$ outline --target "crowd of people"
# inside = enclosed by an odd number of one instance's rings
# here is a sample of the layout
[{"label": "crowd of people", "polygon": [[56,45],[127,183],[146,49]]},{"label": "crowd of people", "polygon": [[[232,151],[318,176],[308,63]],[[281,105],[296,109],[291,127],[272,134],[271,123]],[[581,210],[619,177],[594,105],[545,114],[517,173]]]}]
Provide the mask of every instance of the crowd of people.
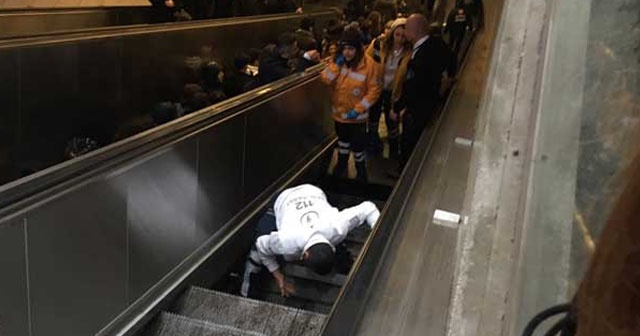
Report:
[{"label": "crowd of people", "polygon": [[[401,1],[389,11],[384,13],[355,5],[350,1],[345,8],[341,20],[332,20],[324,27],[318,28],[312,16],[302,16],[298,30],[281,34],[275,41],[260,49],[251,48],[236,55],[229,70],[225,68],[207,52],[201,51],[205,55],[185,58],[186,73],[180,96],[158,101],[150,110],[152,125],[137,127],[142,130],[154,125],[159,125],[282,78],[324,62],[327,66],[321,77],[332,89],[333,118],[339,139],[338,161],[333,173],[338,176],[346,176],[348,158],[352,152],[356,163],[357,180],[368,181],[366,155],[382,155],[384,145],[378,131],[383,115],[387,130],[388,156],[392,159],[398,159],[402,167],[441,97],[443,72],[455,78],[457,56],[465,34],[475,26],[471,13],[475,9],[461,0],[451,12],[443,29],[438,24],[429,26],[425,17],[418,20],[405,18],[405,3]],[[75,157],[98,147],[94,138],[72,138],[64,152],[67,158]],[[134,127],[116,136],[116,140],[136,132]],[[447,44],[440,33],[446,34]]]}]

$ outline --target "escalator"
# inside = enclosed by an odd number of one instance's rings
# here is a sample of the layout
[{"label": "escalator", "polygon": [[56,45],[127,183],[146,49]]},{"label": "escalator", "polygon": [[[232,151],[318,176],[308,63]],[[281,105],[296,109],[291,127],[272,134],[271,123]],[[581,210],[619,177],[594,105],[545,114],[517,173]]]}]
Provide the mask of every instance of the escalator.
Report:
[{"label": "escalator", "polygon": [[[300,335],[309,336],[320,335],[323,325],[345,282],[353,262],[359,255],[365,242],[371,231],[365,225],[352,230],[343,243],[336,247],[338,262],[333,272],[327,275],[321,276],[302,266],[289,262],[280,269],[295,289],[295,295],[283,299],[269,272],[263,271],[252,281],[251,298],[245,298],[237,295],[237,290],[240,279],[242,263],[210,289],[197,286],[188,287],[166,310],[161,312],[139,335],[151,336],[204,335]],[[366,191],[368,198],[354,194],[361,186],[325,177],[300,181],[318,185],[326,192],[329,202],[340,209],[356,205],[365,200],[372,200],[381,210],[391,189],[381,186],[369,186]],[[329,152],[321,155],[330,155],[333,149],[327,148]]]},{"label": "escalator", "polygon": [[[57,34],[0,41],[0,100],[4,103],[0,114],[0,185],[9,182],[62,162],[69,158],[65,153],[68,142],[75,137],[90,137],[101,147],[156,126],[150,112],[161,102],[180,102],[184,95],[186,84],[200,83],[199,65],[213,60],[221,64],[227,78],[234,77],[234,61],[237,54],[255,47],[259,50],[283,32],[292,32],[299,26],[301,17],[297,15],[273,15],[267,16],[181,23],[177,24],[111,28],[94,31]],[[321,26],[337,16],[333,10],[310,14]]]},{"label": "escalator", "polygon": [[[396,186],[365,185],[328,178],[326,173],[336,141],[333,131],[329,93],[319,79],[320,66],[304,74],[298,74],[118,142],[0,187],[0,267],[8,274],[0,280],[0,323],[10,335],[168,335],[344,335],[357,321],[374,275],[406,202],[435,133],[425,131]],[[278,297],[270,277],[263,277],[256,286],[255,300],[235,296],[244,258],[253,241],[254,225],[269,205],[270,199],[284,188],[302,183],[314,183],[324,189],[333,205],[343,208],[367,199],[375,201],[383,212],[374,230],[355,230],[342,248],[348,252],[344,268],[321,278],[293,264],[284,270],[295,283],[299,296],[288,300]],[[267,329],[279,325],[283,330]]]}]

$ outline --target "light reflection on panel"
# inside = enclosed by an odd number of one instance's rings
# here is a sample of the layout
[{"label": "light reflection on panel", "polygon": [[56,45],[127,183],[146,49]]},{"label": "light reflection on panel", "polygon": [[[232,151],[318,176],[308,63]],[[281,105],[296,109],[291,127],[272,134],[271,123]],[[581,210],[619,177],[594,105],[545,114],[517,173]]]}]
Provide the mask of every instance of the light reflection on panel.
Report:
[{"label": "light reflection on panel", "polygon": [[22,218],[5,222],[0,222],[0,272],[2,275],[0,277],[0,335],[23,336],[28,336],[28,316],[27,289],[26,285],[27,281],[26,273],[24,227]]},{"label": "light reflection on panel", "polygon": [[129,282],[129,301],[133,302],[175,266],[195,248],[196,222],[197,171],[196,162],[196,140],[192,139],[170,148],[153,158],[129,170],[120,177],[127,185],[127,207],[130,275]]},{"label": "light reflection on panel", "polygon": [[199,139],[198,154],[199,187],[198,192],[198,211],[196,241],[202,242],[215,232],[234,215],[239,211],[241,205],[242,187],[242,159],[244,118],[240,117],[204,132]]},{"label": "light reflection on panel", "polygon": [[329,123],[330,97],[328,89],[317,79],[315,82],[297,88],[268,102],[248,114],[245,176],[247,188],[245,199],[251,199],[256,196],[290,168],[329,134],[333,131]]},{"label": "light reflection on panel", "polygon": [[126,233],[125,200],[124,196],[111,179],[110,181],[99,181],[81,187],[27,214],[27,226],[33,335],[87,335],[95,333],[103,326],[104,322],[118,314],[126,305]]}]

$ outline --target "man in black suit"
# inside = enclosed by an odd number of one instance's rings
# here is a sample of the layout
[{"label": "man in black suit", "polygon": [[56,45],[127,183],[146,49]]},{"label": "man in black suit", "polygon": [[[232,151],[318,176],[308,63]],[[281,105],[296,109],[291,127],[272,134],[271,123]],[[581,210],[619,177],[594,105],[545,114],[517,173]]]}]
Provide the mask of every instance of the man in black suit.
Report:
[{"label": "man in black suit", "polygon": [[427,19],[422,14],[414,14],[409,17],[406,24],[405,35],[406,39],[413,44],[413,53],[408,65],[402,96],[394,105],[394,111],[399,112],[403,115],[402,126],[400,168],[404,167],[408,160],[424,129],[435,116],[437,106],[441,99],[440,94],[443,75],[445,70],[450,78],[455,76],[457,69],[457,62],[453,53],[440,36],[430,36]]}]

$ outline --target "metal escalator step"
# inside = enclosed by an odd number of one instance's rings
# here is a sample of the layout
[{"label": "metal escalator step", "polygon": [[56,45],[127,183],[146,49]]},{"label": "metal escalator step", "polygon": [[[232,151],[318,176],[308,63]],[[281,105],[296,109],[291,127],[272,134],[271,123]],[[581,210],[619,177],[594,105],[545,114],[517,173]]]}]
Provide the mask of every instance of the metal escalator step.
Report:
[{"label": "metal escalator step", "polygon": [[[321,314],[313,313],[265,302],[245,298],[196,287],[191,287],[181,298],[174,309],[176,313],[192,318],[199,319],[244,330],[258,332],[271,336],[281,335],[286,336],[300,335],[309,336],[318,335],[326,317]],[[314,315],[312,320],[309,314]],[[292,329],[296,333],[291,333]]]},{"label": "metal escalator step", "polygon": [[162,312],[158,317],[158,321],[156,322],[155,331],[148,335],[159,336],[268,336],[263,333],[253,332],[227,326],[212,323],[166,312]]},{"label": "metal escalator step", "polygon": [[351,243],[364,244],[370,233],[372,231],[367,227],[360,226],[352,230],[347,236],[345,240],[347,243]]},{"label": "metal escalator step", "polygon": [[[305,300],[317,302],[332,305],[339,294],[340,287],[320,282],[317,282],[305,279],[288,276],[286,280],[293,285],[295,290],[294,298],[299,298]],[[266,281],[259,285],[259,290],[269,293],[278,294],[281,292],[274,281]]]},{"label": "metal escalator step", "polygon": [[340,287],[344,284],[346,280],[346,276],[342,274],[319,275],[315,273],[311,270],[305,267],[298,265],[289,263],[284,266],[283,269],[284,274],[288,277],[294,277],[309,280],[320,282],[327,284],[336,286]]},{"label": "metal escalator step", "polygon": [[259,296],[260,300],[262,300],[290,307],[318,313],[323,314],[329,314],[333,304],[330,304],[293,297],[284,298],[278,293],[259,292]]}]

